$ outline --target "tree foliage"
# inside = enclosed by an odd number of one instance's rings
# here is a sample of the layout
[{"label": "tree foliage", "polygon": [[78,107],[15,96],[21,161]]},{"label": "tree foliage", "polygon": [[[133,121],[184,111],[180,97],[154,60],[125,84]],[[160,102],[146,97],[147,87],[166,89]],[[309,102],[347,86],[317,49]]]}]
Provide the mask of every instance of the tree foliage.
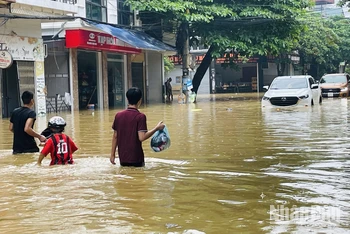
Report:
[{"label": "tree foliage", "polygon": [[[151,17],[159,17],[166,26],[161,29],[166,31],[167,25],[171,25],[170,29],[177,34],[177,48],[180,54],[182,54],[183,45],[188,37],[193,38],[200,38],[202,44],[213,47],[210,57],[222,57],[228,49],[240,54],[240,56],[271,55],[278,55],[292,49],[298,39],[303,28],[297,19],[303,15],[312,2],[309,0],[193,0],[189,1],[185,0],[126,0],[126,4],[130,5],[132,9],[145,12]],[[197,91],[198,87],[203,76],[195,74],[194,79],[194,91]],[[183,30],[185,24],[189,26],[189,31]],[[199,67],[207,70],[209,65]],[[198,74],[204,74],[205,72],[196,70]],[[192,43],[197,40],[191,40]]]},{"label": "tree foliage", "polygon": [[338,3],[339,6],[350,6],[350,1],[348,0],[340,0]]},{"label": "tree foliage", "polygon": [[226,49],[231,48],[242,54],[251,55],[256,55],[279,54],[281,50],[285,50],[289,48],[298,37],[301,29],[297,19],[302,16],[306,8],[310,6],[310,0],[232,0],[194,0],[190,1],[180,0],[126,0],[126,3],[130,5],[134,9],[160,15],[164,23],[171,22],[176,24],[175,32],[181,32],[178,28],[182,22],[188,22],[190,26],[189,36],[193,38],[198,35],[201,39],[201,42],[209,46],[214,44],[216,49],[213,53],[214,57],[221,56]]},{"label": "tree foliage", "polygon": [[[350,59],[350,30],[349,32],[350,20],[343,17],[324,18],[320,16],[322,15],[312,14],[302,20],[306,25],[305,29],[300,36],[300,40],[298,41],[296,49],[298,50],[301,58],[301,64],[306,74],[306,72],[318,78],[325,73],[331,73],[338,72],[340,62],[344,62],[348,63]],[[310,70],[304,67],[311,67],[315,68]]]},{"label": "tree foliage", "polygon": [[335,52],[339,61],[344,61],[349,64],[350,60],[350,20],[346,18],[342,17],[335,17],[330,20],[328,24],[331,29],[337,34],[338,38],[338,42],[339,50]]},{"label": "tree foliage", "polygon": [[164,69],[165,73],[168,73],[173,70],[175,66],[174,65],[168,57],[164,56]]},{"label": "tree foliage", "polygon": [[[228,50],[237,56],[227,56],[229,61],[228,65],[233,65],[239,60],[253,56],[262,56],[271,55],[275,57],[279,72],[283,74],[283,67],[291,62],[289,55],[294,51],[298,51],[300,56],[300,62],[297,66],[301,67],[303,73],[311,73],[318,78],[324,73],[337,72],[340,62],[350,63],[350,21],[344,17],[324,18],[308,10],[314,1],[304,0],[194,0],[190,1],[182,0],[125,0],[131,7],[142,12],[142,16],[155,19],[162,23],[160,28],[162,32],[172,32],[177,34],[177,41],[176,45],[181,56],[185,40],[189,37],[192,44],[203,44],[210,48],[208,58],[224,57]],[[198,68],[193,80],[194,86],[198,87],[202,77],[210,63],[207,62]],[[350,5],[350,0],[341,0],[338,5]],[[189,31],[184,30],[183,25],[189,25]]]},{"label": "tree foliage", "polygon": [[339,51],[338,42],[339,39],[332,29],[327,26],[326,20],[317,15],[313,15],[312,18],[304,19],[308,22],[308,26],[301,36],[298,47],[299,54],[301,55],[303,65],[304,64],[313,64],[324,65],[324,68],[332,70],[334,69],[332,62],[334,59],[335,53],[338,49]]}]

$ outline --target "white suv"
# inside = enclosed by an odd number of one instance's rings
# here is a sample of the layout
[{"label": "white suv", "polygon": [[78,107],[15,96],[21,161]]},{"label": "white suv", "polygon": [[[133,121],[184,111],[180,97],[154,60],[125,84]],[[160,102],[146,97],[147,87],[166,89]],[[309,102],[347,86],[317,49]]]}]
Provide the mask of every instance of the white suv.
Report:
[{"label": "white suv", "polygon": [[262,107],[278,107],[311,106],[318,103],[322,103],[322,98],[320,88],[318,83],[316,83],[313,77],[309,75],[298,75],[294,76],[280,76],[275,78],[272,82],[270,86],[264,86],[267,91],[264,95],[262,99]]}]

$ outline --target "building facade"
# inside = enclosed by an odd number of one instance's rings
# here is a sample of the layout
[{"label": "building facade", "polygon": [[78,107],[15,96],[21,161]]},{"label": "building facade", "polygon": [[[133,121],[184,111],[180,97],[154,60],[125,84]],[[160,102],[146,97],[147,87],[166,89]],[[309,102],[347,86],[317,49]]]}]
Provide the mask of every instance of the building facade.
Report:
[{"label": "building facade", "polygon": [[77,12],[77,7],[74,1],[58,1],[46,0],[42,1],[26,0],[1,0],[0,5],[1,22],[0,51],[1,70],[0,75],[0,92],[1,90],[0,100],[1,118],[9,118],[13,109],[21,105],[20,94],[26,90],[32,91],[35,95],[36,110],[39,115],[45,115],[46,111],[45,83],[44,70],[45,48],[41,34],[41,24],[47,17],[58,17]]},{"label": "building facade", "polygon": [[[122,108],[126,106],[125,93],[128,88],[134,86],[142,88],[144,104],[151,103],[158,103],[162,101],[162,85],[164,77],[163,62],[163,55],[169,53],[175,53],[174,49],[138,30],[132,30],[133,26],[137,26],[141,23],[130,9],[124,5],[124,1],[88,0],[77,0],[78,12],[75,16],[80,17],[73,21],[59,22],[53,22],[42,24],[42,33],[48,48],[48,56],[45,61],[47,89],[49,106],[55,110],[69,106],[73,110],[116,108]],[[57,96],[68,97],[57,108],[53,103]]]},{"label": "building facade", "polygon": [[338,6],[339,0],[315,0],[315,6],[313,10],[320,13],[323,17],[342,16],[349,18],[350,17],[349,8],[345,6],[343,7]]}]

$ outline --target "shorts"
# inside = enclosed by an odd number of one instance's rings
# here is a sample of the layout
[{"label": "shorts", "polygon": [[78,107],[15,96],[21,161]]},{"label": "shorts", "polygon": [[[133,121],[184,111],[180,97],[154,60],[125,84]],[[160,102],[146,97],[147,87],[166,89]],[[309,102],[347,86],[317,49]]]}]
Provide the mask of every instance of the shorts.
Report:
[{"label": "shorts", "polygon": [[144,162],[136,163],[132,163],[120,162],[121,167],[122,166],[133,167],[142,167],[146,164]]}]

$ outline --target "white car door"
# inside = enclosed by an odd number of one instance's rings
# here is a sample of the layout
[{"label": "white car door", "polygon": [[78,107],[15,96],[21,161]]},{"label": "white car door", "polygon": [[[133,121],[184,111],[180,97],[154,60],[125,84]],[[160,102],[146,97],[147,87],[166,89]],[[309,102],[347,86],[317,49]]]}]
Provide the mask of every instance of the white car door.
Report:
[{"label": "white car door", "polygon": [[[315,104],[319,103],[320,93],[320,89],[319,84],[317,84],[313,78],[311,77],[309,77],[309,82],[312,95],[312,99],[314,104]],[[316,87],[318,88],[312,88],[313,85],[319,85]]]}]

